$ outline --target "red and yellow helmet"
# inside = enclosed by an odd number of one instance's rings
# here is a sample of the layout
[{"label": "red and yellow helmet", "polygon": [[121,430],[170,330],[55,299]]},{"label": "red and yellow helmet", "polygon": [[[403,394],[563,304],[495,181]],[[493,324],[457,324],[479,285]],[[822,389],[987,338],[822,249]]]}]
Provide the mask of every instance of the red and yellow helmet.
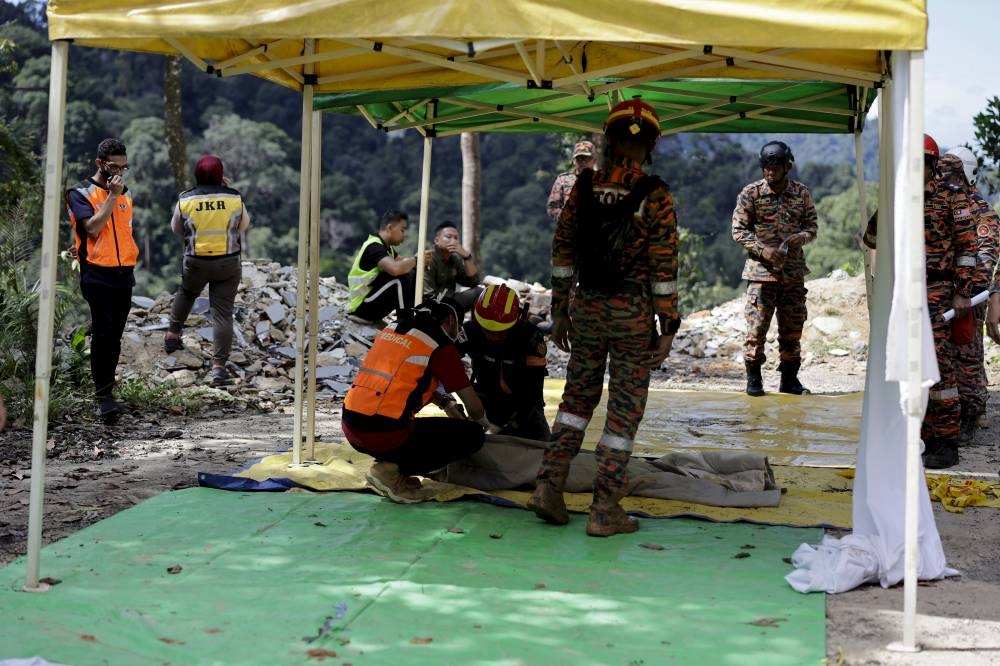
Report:
[{"label": "red and yellow helmet", "polygon": [[653,107],[639,99],[633,99],[616,104],[611,110],[604,124],[604,133],[610,137],[615,138],[640,137],[648,141],[655,141],[660,135],[660,125],[657,113]]},{"label": "red and yellow helmet", "polygon": [[475,304],[473,314],[476,321],[484,330],[496,332],[504,331],[512,327],[520,317],[521,313],[520,301],[516,292],[505,284],[487,286],[478,298]]}]

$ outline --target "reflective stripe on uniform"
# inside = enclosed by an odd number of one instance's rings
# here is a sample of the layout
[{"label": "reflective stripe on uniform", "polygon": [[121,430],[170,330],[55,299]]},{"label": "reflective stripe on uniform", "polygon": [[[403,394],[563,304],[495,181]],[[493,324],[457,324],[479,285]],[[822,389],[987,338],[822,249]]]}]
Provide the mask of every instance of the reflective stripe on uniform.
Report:
[{"label": "reflective stripe on uniform", "polygon": [[590,420],[564,411],[558,411],[555,418],[555,423],[566,426],[573,429],[582,431],[585,430]]},{"label": "reflective stripe on uniform", "polygon": [[929,391],[929,399],[940,401],[959,398],[959,393],[957,388],[950,388],[939,391]]},{"label": "reflective stripe on uniform", "polygon": [[602,445],[613,450],[619,451],[630,452],[633,450],[634,440],[609,433],[603,432],[597,445]]},{"label": "reflective stripe on uniform", "polygon": [[665,282],[652,282],[652,291],[654,295],[668,295],[677,293],[677,281],[667,281]]},{"label": "reflective stripe on uniform", "polygon": [[417,365],[424,366],[429,365],[430,360],[430,356],[409,356],[405,362]]},{"label": "reflective stripe on uniform", "polygon": [[976,261],[976,257],[973,255],[962,255],[957,258],[957,265],[964,267],[975,267],[977,262]]},{"label": "reflective stripe on uniform", "polygon": [[393,380],[393,375],[375,369],[363,367],[358,370],[358,373],[369,373],[377,376],[387,380]]},{"label": "reflective stripe on uniform", "polygon": [[551,274],[553,278],[566,278],[573,277],[575,270],[574,265],[562,266],[554,266],[552,268]]}]

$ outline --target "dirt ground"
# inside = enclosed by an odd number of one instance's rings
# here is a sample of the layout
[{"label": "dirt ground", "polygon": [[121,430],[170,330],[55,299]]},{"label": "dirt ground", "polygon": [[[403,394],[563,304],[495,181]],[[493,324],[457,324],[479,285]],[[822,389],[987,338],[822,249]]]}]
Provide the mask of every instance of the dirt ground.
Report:
[{"label": "dirt ground", "polygon": [[[285,450],[291,445],[292,417],[288,408],[268,413],[217,409],[193,418],[131,412],[117,427],[106,427],[88,419],[51,424],[46,477],[44,543],[55,541],[159,493],[196,485],[198,472],[230,472],[260,456]],[[935,502],[936,521],[950,565],[963,573],[958,577],[922,584],[918,587],[918,641],[926,648],[917,655],[887,651],[888,643],[902,639],[903,589],[871,586],[827,597],[828,663],[849,665],[876,664],[1000,664],[1000,516],[994,508],[971,509],[961,514],[947,513]],[[23,428],[0,433],[0,565],[26,552],[32,432]],[[657,386],[741,391],[744,379],[737,363],[681,358],[673,358],[655,378]],[[993,427],[979,430],[974,444],[963,449],[959,469],[995,481],[1000,461],[1000,387],[994,363],[989,411]],[[864,376],[855,369],[818,362],[803,368],[802,381],[816,392],[838,393],[863,389]],[[320,402],[316,433],[321,441],[340,440],[338,402]],[[773,389],[776,379],[773,367],[765,376],[765,386]]]}]

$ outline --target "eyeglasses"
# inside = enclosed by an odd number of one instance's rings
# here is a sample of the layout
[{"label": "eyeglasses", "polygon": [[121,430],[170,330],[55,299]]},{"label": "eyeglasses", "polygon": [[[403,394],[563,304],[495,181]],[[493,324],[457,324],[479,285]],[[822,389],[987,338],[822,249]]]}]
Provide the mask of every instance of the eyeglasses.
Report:
[{"label": "eyeglasses", "polygon": [[119,164],[102,160],[102,165],[103,163],[107,170],[113,173],[122,173],[130,169],[129,165],[125,164]]}]

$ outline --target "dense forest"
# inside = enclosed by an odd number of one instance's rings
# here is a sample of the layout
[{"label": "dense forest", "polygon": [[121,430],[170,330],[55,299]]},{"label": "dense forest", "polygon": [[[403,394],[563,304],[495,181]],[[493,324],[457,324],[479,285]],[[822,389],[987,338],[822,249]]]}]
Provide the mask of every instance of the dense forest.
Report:
[{"label": "dense forest", "polygon": [[[92,174],[95,145],[106,136],[120,136],[129,148],[130,182],[136,206],[137,233],[143,252],[137,292],[154,295],[176,288],[180,251],[167,223],[177,190],[168,155],[164,121],[164,80],[167,58],[71,46],[65,143],[67,185]],[[182,114],[189,164],[206,152],[220,155],[253,216],[247,255],[293,265],[297,255],[298,181],[301,98],[298,93],[250,76],[225,79],[207,75],[185,62],[181,68]],[[721,301],[734,295],[745,255],[728,234],[733,204],[742,185],[759,177],[755,156],[758,147],[773,136],[690,134],[662,138],[652,168],[671,185],[683,234],[685,308],[691,310]],[[398,208],[418,217],[423,139],[414,132],[391,136],[373,129],[360,117],[324,114],[322,156],[322,262],[324,274],[344,279],[353,252],[386,208]],[[486,272],[547,283],[551,226],[544,205],[554,177],[569,165],[569,148],[581,135],[484,134],[481,138],[481,264]],[[50,47],[45,30],[42,3],[0,4],[0,86],[3,134],[39,162],[44,152]],[[855,232],[858,227],[853,172],[853,140],[850,136],[796,135],[783,137],[799,156],[795,177],[808,184],[822,212],[820,241],[808,248],[812,272],[818,276],[840,266],[855,271],[860,264]],[[430,221],[461,220],[461,155],[457,136],[434,140]],[[870,177],[875,178],[876,135],[870,131],[865,142]]]}]

